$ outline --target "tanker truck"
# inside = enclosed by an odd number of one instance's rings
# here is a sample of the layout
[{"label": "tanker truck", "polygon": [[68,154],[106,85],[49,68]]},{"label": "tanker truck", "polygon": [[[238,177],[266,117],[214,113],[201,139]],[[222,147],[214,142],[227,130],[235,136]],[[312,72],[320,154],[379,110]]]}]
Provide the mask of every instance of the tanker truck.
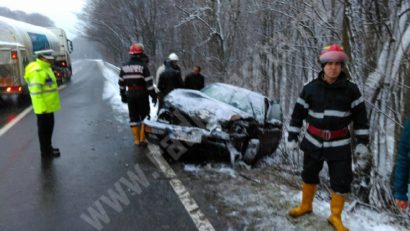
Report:
[{"label": "tanker truck", "polygon": [[69,81],[71,79],[72,71],[70,55],[73,49],[72,41],[68,39],[64,30],[60,28],[54,27],[50,27],[46,29],[48,29],[54,33],[57,37],[59,42],[59,49],[55,50],[56,62],[55,60],[54,70],[56,74],[57,79]]},{"label": "tanker truck", "polygon": [[[0,95],[12,95],[17,94],[20,98],[26,96],[29,92],[24,78],[25,70],[25,66],[36,58],[34,52],[40,50],[47,49],[51,49],[55,51],[56,59],[55,65],[53,65],[53,69],[56,74],[57,79],[61,81],[63,77],[71,78],[71,63],[69,55],[70,47],[68,42],[63,43],[56,34],[64,32],[62,29],[58,29],[58,33],[44,27],[37,26],[0,16]],[[59,71],[62,73],[58,76]],[[64,33],[64,38],[66,38]]]}]

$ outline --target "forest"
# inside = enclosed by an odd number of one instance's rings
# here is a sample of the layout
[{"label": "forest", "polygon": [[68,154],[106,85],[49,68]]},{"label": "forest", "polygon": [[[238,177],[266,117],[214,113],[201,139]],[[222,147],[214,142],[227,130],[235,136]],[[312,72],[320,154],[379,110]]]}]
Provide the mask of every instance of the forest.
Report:
[{"label": "forest", "polygon": [[[398,140],[405,118],[410,112],[409,98],[408,94],[410,69],[410,4],[409,0],[334,0],[326,1],[308,0],[292,1],[270,0],[152,0],[148,1],[108,0],[90,1],[81,16],[83,23],[83,36],[98,43],[102,53],[107,61],[119,65],[128,59],[128,48],[132,42],[141,42],[150,58],[150,69],[152,74],[172,51],[178,54],[184,75],[188,72],[193,65],[201,65],[208,82],[226,82],[260,92],[274,99],[280,100],[284,118],[284,135],[295,102],[304,84],[316,77],[321,68],[318,62],[318,55],[322,47],[330,43],[339,43],[344,47],[349,58],[345,66],[345,71],[353,82],[358,85],[365,99],[370,126],[370,148],[372,155],[372,167],[356,174],[354,193],[363,203],[382,209],[393,209],[391,187]],[[283,165],[291,166],[296,173],[301,171],[301,153],[290,154],[283,151],[279,153]]]}]

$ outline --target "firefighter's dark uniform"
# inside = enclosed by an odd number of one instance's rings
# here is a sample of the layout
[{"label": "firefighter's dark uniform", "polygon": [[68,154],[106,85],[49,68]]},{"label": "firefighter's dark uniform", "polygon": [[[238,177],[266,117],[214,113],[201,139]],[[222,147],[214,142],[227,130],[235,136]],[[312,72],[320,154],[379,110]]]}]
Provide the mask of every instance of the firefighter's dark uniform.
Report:
[{"label": "firefighter's dark uniform", "polygon": [[166,95],[173,90],[177,88],[181,88],[183,87],[183,83],[181,75],[181,72],[178,70],[173,68],[170,62],[166,62],[165,65],[165,70],[160,74],[158,82],[158,88],[160,92],[159,103],[159,109],[161,109],[163,105],[163,100]]},{"label": "firefighter's dark uniform", "polygon": [[142,121],[149,115],[150,111],[149,99],[148,94],[152,97],[154,102],[156,102],[156,94],[153,85],[153,78],[150,74],[149,70],[146,65],[144,58],[140,53],[132,56],[130,60],[121,67],[119,80],[120,92],[122,99],[128,103],[130,122],[130,126],[134,136],[136,145],[141,143],[139,142],[145,142],[144,129]]},{"label": "firefighter's dark uniform", "polygon": [[370,155],[367,146],[369,139],[369,128],[364,101],[356,84],[350,82],[342,71],[342,67],[347,58],[343,48],[337,44],[330,44],[322,49],[318,57],[323,69],[319,74],[318,78],[305,85],[295,105],[288,131],[289,133],[287,145],[289,149],[293,149],[297,144],[298,136],[305,120],[307,127],[300,147],[304,152],[304,158],[302,176],[303,181],[302,190],[302,199],[300,205],[291,209],[288,214],[292,217],[300,217],[313,211],[313,202],[319,179],[319,175],[325,160],[329,168],[330,183],[332,191],[330,205],[331,214],[327,219],[336,231],[348,231],[342,220],[342,213],[345,202],[346,193],[350,192],[350,185],[353,180],[351,150],[351,132],[348,127],[353,122],[353,132],[357,141],[355,151],[356,157],[365,158]]},{"label": "firefighter's dark uniform", "polygon": [[304,168],[302,174],[302,178],[305,183],[312,184],[319,184],[319,173],[322,168],[324,160],[328,162],[331,187],[335,192],[342,193],[346,193],[350,192],[350,185],[352,181],[351,154],[351,136],[347,126],[353,121],[354,133],[358,143],[367,145],[369,141],[368,139],[369,131],[367,116],[364,102],[360,92],[357,86],[346,78],[345,74],[342,71],[334,84],[327,84],[323,79],[323,72],[321,72],[318,78],[305,85],[300,96],[297,100],[290,122],[288,140],[296,140],[303,124],[304,119],[307,123],[307,130],[301,143],[300,147],[304,152]]}]

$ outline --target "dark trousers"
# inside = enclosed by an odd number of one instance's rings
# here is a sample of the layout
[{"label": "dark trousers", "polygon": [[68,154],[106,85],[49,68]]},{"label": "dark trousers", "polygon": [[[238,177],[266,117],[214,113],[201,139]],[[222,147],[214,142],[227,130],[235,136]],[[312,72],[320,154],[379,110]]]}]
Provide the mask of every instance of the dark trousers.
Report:
[{"label": "dark trousers", "polygon": [[[353,176],[351,164],[351,159],[346,159],[344,160],[326,160],[329,169],[329,173],[331,188],[334,192],[341,193],[349,193],[352,180],[353,180]],[[312,157],[313,154],[306,154],[305,152],[304,158],[302,176],[303,182],[310,184],[319,184],[319,174],[322,169],[325,160]]]},{"label": "dark trousers", "polygon": [[145,91],[128,91],[128,96],[127,94],[128,101],[128,105],[130,121],[130,125],[133,126],[139,126],[139,125],[145,118],[150,112],[149,100],[148,95]]},{"label": "dark trousers", "polygon": [[41,152],[43,153],[51,151],[52,147],[52,136],[54,125],[54,113],[47,113],[43,114],[37,114],[38,138],[39,136],[40,148]]}]

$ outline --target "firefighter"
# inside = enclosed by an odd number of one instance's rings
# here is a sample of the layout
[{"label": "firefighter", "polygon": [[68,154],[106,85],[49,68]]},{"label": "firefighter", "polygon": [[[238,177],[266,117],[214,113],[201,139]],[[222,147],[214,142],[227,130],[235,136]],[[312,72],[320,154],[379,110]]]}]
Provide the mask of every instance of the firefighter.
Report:
[{"label": "firefighter", "polygon": [[184,83],[184,87],[188,89],[199,90],[201,90],[204,86],[204,76],[200,73],[201,71],[201,67],[197,65],[196,65],[192,68],[192,72],[185,77]]},{"label": "firefighter", "polygon": [[123,103],[128,103],[131,130],[134,137],[135,144],[140,145],[146,145],[146,141],[144,131],[144,124],[142,123],[145,117],[149,115],[150,111],[149,99],[148,94],[152,97],[153,104],[155,105],[157,101],[157,97],[153,85],[153,78],[150,74],[148,67],[146,66],[147,58],[141,45],[137,43],[135,43],[130,46],[129,52],[130,56],[130,60],[121,67],[119,78],[120,95]]},{"label": "firefighter", "polygon": [[53,50],[47,49],[49,50],[40,50],[35,53],[37,57],[36,60],[28,64],[25,69],[25,75],[24,77],[28,85],[29,90],[34,112],[37,117],[38,134],[41,152],[41,156],[47,158],[60,156],[60,149],[52,147],[52,137],[54,125],[54,112],[60,109],[60,100],[58,90],[57,82],[51,66],[54,63]]},{"label": "firefighter", "polygon": [[175,53],[171,53],[161,66],[157,69],[156,76],[156,84],[158,85],[159,80],[159,76],[164,72],[167,66],[170,67],[176,71],[181,73],[181,70],[179,66],[178,67],[179,58]]},{"label": "firefighter", "polygon": [[[342,69],[347,57],[342,47],[336,44],[332,44],[323,48],[320,54],[319,59],[323,70],[319,73],[318,77],[304,86],[299,98],[297,99],[291,119],[288,131],[287,149],[291,152],[298,147],[298,137],[304,121],[307,125],[306,132],[300,146],[304,153],[302,177],[303,182],[302,189],[302,200],[300,206],[289,210],[290,217],[297,217],[312,212],[312,204],[319,180],[319,174],[326,160],[329,170],[330,181],[332,192],[330,206],[331,214],[328,220],[335,230],[340,231],[348,230],[342,223],[341,215],[344,207],[346,194],[350,192],[350,185],[353,178],[351,148],[351,132],[355,135],[357,144],[354,150],[357,159],[368,161],[370,154],[367,147],[369,139],[368,121],[364,102],[358,87],[348,79]],[[348,126],[353,121],[353,131],[350,132]]]},{"label": "firefighter", "polygon": [[159,93],[159,103],[158,112],[162,107],[164,98],[168,93],[177,88],[181,88],[183,87],[183,83],[181,75],[181,72],[177,69],[175,69],[173,62],[165,62],[165,70],[160,74],[157,87],[158,87]]}]

